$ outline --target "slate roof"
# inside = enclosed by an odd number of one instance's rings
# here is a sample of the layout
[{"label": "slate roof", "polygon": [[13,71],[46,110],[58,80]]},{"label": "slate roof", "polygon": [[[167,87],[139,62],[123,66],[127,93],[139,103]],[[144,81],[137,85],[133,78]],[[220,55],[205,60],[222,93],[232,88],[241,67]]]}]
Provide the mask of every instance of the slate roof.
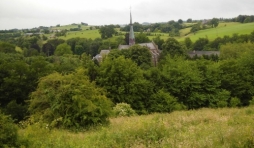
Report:
[{"label": "slate roof", "polygon": [[145,46],[149,48],[150,49],[157,49],[156,45],[154,43],[150,42],[151,43],[141,43],[137,45],[144,46]]},{"label": "slate roof", "polygon": [[191,58],[195,56],[196,55],[199,57],[205,55],[209,56],[214,55],[218,55],[219,56],[220,55],[220,51],[189,51],[188,54]]},{"label": "slate roof", "polygon": [[130,47],[130,45],[119,45],[118,48],[120,50],[125,49],[129,49]]}]

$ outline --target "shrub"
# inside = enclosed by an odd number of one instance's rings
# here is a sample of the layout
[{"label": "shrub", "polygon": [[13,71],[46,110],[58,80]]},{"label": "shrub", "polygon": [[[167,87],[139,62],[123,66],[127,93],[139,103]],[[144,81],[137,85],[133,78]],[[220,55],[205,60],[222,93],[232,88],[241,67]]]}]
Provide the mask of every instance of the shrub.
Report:
[{"label": "shrub", "polygon": [[35,122],[41,121],[48,124],[52,127],[76,128],[89,127],[89,126],[108,122],[108,118],[111,113],[111,108],[112,102],[105,96],[104,92],[101,88],[97,88],[95,84],[90,82],[88,77],[85,74],[85,69],[80,69],[74,73],[66,75],[62,75],[58,73],[54,73],[42,78],[39,83],[36,91],[31,94],[31,99],[29,107],[29,111],[31,112],[32,116],[31,118],[35,119]]},{"label": "shrub", "polygon": [[254,97],[253,95],[252,100],[249,101],[249,105],[254,106]]},{"label": "shrub", "polygon": [[237,107],[241,105],[241,102],[239,98],[233,97],[232,99],[231,97],[230,104],[229,102],[230,107]]},{"label": "shrub", "polygon": [[131,116],[136,115],[135,109],[134,111],[129,104],[125,103],[119,103],[114,107],[113,108],[113,112],[116,117],[121,116]]},{"label": "shrub", "polygon": [[182,104],[178,103],[176,98],[170,95],[170,94],[163,90],[159,90],[158,92],[152,95],[148,102],[148,108],[149,112],[171,112],[175,110],[181,110],[187,108]]},{"label": "shrub", "polygon": [[16,125],[14,123],[13,119],[9,116],[2,114],[0,110],[0,112],[0,143],[0,147],[21,147],[23,142],[23,146],[27,146],[27,145],[24,140],[19,139],[18,134],[18,129]]}]

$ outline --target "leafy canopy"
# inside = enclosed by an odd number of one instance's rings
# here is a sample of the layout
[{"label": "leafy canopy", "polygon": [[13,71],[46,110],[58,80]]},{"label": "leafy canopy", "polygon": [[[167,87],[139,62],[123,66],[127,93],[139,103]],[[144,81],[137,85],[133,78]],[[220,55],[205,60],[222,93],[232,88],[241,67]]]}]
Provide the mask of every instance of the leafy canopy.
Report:
[{"label": "leafy canopy", "polygon": [[58,73],[54,73],[42,78],[39,83],[37,90],[32,93],[29,108],[33,118],[38,121],[39,119],[53,127],[62,127],[67,128],[76,127],[84,127],[95,124],[108,122],[106,121],[111,112],[111,102],[104,94],[102,89],[96,87],[95,84],[90,82],[88,77],[84,74],[87,72],[83,69],[78,69],[77,71],[71,74],[66,75],[62,75]]}]

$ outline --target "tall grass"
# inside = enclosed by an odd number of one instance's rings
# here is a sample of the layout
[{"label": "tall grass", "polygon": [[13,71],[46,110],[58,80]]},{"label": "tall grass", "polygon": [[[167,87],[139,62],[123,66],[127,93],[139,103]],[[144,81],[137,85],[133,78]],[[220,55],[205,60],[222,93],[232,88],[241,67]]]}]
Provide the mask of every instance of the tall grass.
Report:
[{"label": "tall grass", "polygon": [[226,108],[222,109],[204,109],[189,111],[177,111],[170,114],[155,114],[142,116],[111,118],[111,124],[107,126],[101,126],[87,131],[75,133],[64,130],[50,130],[45,127],[40,129],[38,125],[29,126],[25,129],[20,130],[20,134],[25,138],[29,139],[31,147],[69,147],[88,148],[97,147],[112,148],[131,147],[135,148],[150,147],[177,147],[188,148],[193,147],[198,148],[205,147],[209,148],[220,147],[224,148],[239,147],[254,147],[254,107],[241,108],[241,109],[236,108],[230,109]]}]

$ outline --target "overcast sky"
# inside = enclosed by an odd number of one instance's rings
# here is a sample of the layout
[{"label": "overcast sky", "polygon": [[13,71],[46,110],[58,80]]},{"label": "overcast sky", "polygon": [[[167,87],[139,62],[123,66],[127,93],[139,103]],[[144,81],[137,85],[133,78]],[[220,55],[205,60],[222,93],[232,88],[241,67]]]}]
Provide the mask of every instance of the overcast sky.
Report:
[{"label": "overcast sky", "polygon": [[129,24],[129,17],[130,5],[132,10],[133,22],[137,22],[141,23],[146,22],[166,22],[172,20],[176,20],[180,19],[185,20],[189,18],[196,19],[207,19],[215,17],[232,18],[238,16],[239,14],[246,15],[254,15],[254,0],[0,0],[0,30],[5,29],[11,29],[16,28],[20,29],[25,28],[30,28],[42,26],[54,26],[58,24],[63,25],[84,22],[90,25],[122,24]]}]

